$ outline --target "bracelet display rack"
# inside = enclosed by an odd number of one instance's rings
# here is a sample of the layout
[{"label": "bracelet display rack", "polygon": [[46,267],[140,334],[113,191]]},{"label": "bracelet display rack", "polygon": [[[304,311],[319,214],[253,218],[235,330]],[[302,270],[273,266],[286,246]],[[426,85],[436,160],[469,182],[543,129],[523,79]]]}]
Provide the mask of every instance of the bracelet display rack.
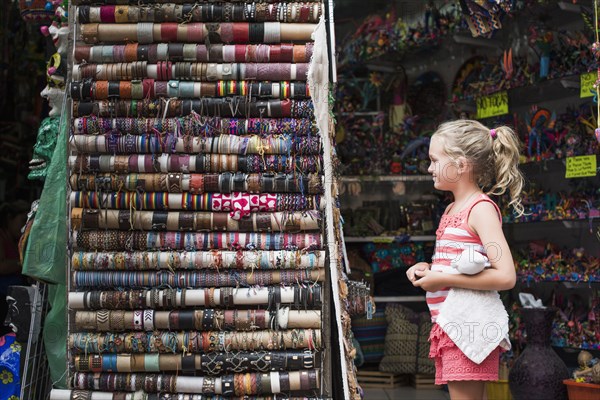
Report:
[{"label": "bracelet display rack", "polygon": [[327,102],[327,68],[328,41],[315,40],[313,33],[324,29],[325,4],[319,1],[198,1],[194,3],[154,0],[73,0],[70,9],[73,31],[68,88],[71,110],[68,202],[70,211],[68,364],[70,389],[52,391],[50,399],[219,399],[332,398],[336,378],[343,383],[343,398],[356,398],[356,380],[344,345],[349,329],[339,265],[339,216],[333,209],[329,118],[318,117],[316,99]]}]

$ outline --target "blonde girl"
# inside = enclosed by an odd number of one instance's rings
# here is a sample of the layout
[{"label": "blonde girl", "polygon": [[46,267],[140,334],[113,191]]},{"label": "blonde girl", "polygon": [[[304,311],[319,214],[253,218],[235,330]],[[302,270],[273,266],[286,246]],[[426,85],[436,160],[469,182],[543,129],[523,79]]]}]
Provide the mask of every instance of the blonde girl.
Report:
[{"label": "blonde girl", "polygon": [[[408,268],[407,277],[414,285],[427,291],[426,298],[434,324],[430,336],[431,347],[430,354],[436,365],[436,384],[448,384],[451,399],[476,400],[484,399],[485,381],[498,379],[500,348],[510,348],[506,313],[495,291],[512,289],[515,285],[516,277],[512,255],[502,230],[502,218],[499,208],[487,195],[508,195],[510,204],[519,215],[523,213],[520,195],[524,181],[518,166],[520,147],[518,138],[510,128],[504,126],[491,129],[474,120],[458,120],[442,124],[432,137],[429,150],[430,164],[428,171],[433,176],[434,188],[452,192],[454,200],[445,210],[436,233],[436,245],[431,264],[422,262]],[[469,246],[473,246],[490,260],[491,266],[475,276],[460,274],[450,264]],[[500,333],[494,341],[479,339],[477,327],[491,322],[498,325]],[[449,336],[449,320],[458,331],[458,335]],[[483,304],[490,304],[487,310],[477,310]],[[464,318],[464,310],[469,310],[469,317]],[[445,326],[437,321],[443,319]]]}]

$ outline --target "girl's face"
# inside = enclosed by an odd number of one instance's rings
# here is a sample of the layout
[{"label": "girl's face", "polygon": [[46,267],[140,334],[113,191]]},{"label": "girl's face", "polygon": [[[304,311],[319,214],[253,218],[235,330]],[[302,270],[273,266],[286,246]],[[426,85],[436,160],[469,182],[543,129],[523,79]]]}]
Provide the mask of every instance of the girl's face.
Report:
[{"label": "girl's face", "polygon": [[434,135],[430,142],[429,152],[430,164],[427,171],[433,176],[434,186],[436,189],[444,191],[450,191],[460,179],[460,172],[457,162],[446,153],[443,139],[437,135]]}]

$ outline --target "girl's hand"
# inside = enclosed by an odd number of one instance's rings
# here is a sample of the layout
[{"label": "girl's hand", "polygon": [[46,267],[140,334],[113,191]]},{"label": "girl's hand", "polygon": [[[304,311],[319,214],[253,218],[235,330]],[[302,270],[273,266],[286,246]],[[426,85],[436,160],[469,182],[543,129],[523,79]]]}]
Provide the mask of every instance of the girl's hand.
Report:
[{"label": "girl's hand", "polygon": [[417,279],[415,275],[415,271],[418,271],[429,270],[430,266],[431,265],[425,262],[419,262],[411,267],[407,270],[406,274],[409,280],[414,283]]},{"label": "girl's hand", "polygon": [[427,269],[428,270],[417,270],[415,273],[417,280],[412,283],[416,287],[420,287],[425,290],[429,292],[433,292],[438,291],[442,289],[448,285],[445,279],[447,274]]}]

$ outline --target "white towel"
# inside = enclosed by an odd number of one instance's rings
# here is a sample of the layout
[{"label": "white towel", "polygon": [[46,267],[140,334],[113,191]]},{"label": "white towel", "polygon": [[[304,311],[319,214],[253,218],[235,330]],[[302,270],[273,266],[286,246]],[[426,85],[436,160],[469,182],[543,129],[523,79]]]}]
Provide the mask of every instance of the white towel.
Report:
[{"label": "white towel", "polygon": [[436,322],[453,341],[462,352],[472,361],[479,364],[498,346],[510,351],[511,345],[508,334],[509,329],[507,313],[497,291],[484,291],[456,288],[452,288],[444,301],[437,317]]}]

